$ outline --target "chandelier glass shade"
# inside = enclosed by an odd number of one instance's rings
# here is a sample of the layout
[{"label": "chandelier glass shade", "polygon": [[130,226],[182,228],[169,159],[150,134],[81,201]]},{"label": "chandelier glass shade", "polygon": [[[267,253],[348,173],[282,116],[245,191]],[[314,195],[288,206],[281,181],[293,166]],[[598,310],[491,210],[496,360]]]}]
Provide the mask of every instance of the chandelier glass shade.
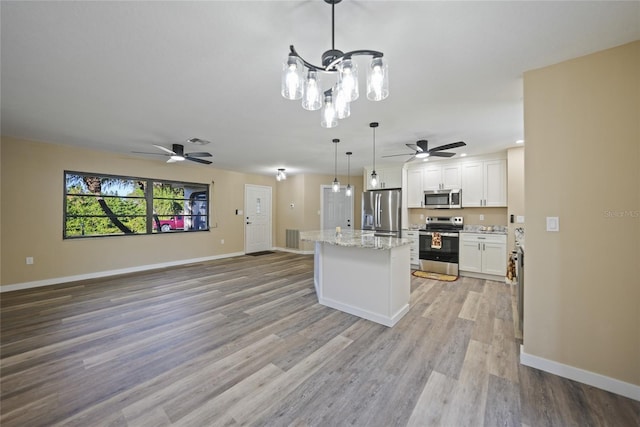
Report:
[{"label": "chandelier glass shade", "polygon": [[[352,57],[362,55],[372,56],[367,71],[367,99],[374,101],[381,101],[388,97],[389,93],[388,80],[388,64],[383,58],[383,53],[375,50],[356,50],[345,53],[335,48],[335,24],[334,7],[342,0],[325,0],[332,8],[332,48],[324,52],[322,56],[322,66],[314,65],[303,59],[296,51],[293,45],[290,45],[290,51],[286,60],[283,65],[281,84],[281,93],[284,98],[290,100],[302,100],[302,108],[311,111],[322,109],[321,117],[321,126],[329,129],[338,125],[338,119],[348,118],[350,114],[350,103],[358,99],[359,95],[358,74],[358,68]],[[335,83],[329,89],[323,90],[320,73],[335,75]]]}]

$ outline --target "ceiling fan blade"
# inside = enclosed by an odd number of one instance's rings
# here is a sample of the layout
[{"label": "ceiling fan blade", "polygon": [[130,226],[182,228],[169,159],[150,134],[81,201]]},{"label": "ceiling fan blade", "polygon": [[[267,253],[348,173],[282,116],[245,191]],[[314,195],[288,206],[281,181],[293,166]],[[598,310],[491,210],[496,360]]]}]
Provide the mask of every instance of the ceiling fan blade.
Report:
[{"label": "ceiling fan blade", "polygon": [[186,157],[186,159],[191,161],[200,163],[205,164],[212,164],[212,162],[208,160],[201,159],[196,157]]},{"label": "ceiling fan blade", "polygon": [[177,154],[173,151],[162,146],[153,144],[153,146],[162,150],[171,155],[175,155]]},{"label": "ceiling fan blade", "polygon": [[429,151],[428,148],[428,141],[426,140],[420,140],[416,143],[420,150],[418,151]]},{"label": "ceiling fan blade", "polygon": [[212,155],[210,153],[206,152],[195,152],[191,153],[187,153],[186,152],[185,157],[212,157]]},{"label": "ceiling fan blade", "polygon": [[411,144],[407,143],[405,145],[409,148],[414,151],[422,151],[422,149],[416,145],[415,144]]},{"label": "ceiling fan blade", "polygon": [[428,151],[430,151],[431,152],[445,150],[466,146],[466,143],[460,141],[453,143],[444,145],[436,147]]},{"label": "ceiling fan blade", "polygon": [[430,153],[430,157],[451,157],[455,155],[457,153],[447,152],[443,152],[437,151],[435,152],[431,151]]},{"label": "ceiling fan blade", "polygon": [[406,156],[410,156],[413,154],[409,153],[404,153],[406,154],[398,154],[392,155],[380,156],[384,158],[391,157]]},{"label": "ceiling fan blade", "polygon": [[132,153],[143,154],[152,155],[156,155],[167,156],[170,154],[161,153],[143,152],[136,151],[132,151]]},{"label": "ceiling fan blade", "polygon": [[406,160],[405,163],[410,162],[416,158],[416,157],[414,154],[413,156]]}]

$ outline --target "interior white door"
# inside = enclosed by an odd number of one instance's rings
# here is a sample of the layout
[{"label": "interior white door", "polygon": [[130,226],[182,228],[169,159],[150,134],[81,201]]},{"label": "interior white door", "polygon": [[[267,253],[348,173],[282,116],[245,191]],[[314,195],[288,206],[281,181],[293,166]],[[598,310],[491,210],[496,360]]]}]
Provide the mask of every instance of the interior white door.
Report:
[{"label": "interior white door", "polygon": [[271,214],[272,206],[272,187],[245,184],[245,253],[250,253],[263,251],[272,249],[272,221]]},{"label": "interior white door", "polygon": [[330,185],[323,185],[321,188],[321,229],[334,229],[339,225],[343,231],[353,229],[354,221],[354,197],[356,197],[355,187],[352,190],[352,195],[349,197],[346,196],[346,186],[341,186],[340,192],[334,193]]}]

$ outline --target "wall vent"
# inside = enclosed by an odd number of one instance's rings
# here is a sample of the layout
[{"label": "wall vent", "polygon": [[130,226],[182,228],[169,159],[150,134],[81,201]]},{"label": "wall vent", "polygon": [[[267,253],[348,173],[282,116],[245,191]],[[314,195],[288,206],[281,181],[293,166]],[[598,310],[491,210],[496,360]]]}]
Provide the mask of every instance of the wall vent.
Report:
[{"label": "wall vent", "polygon": [[286,229],[286,248],[297,249],[299,249],[299,245],[300,231],[297,229]]}]

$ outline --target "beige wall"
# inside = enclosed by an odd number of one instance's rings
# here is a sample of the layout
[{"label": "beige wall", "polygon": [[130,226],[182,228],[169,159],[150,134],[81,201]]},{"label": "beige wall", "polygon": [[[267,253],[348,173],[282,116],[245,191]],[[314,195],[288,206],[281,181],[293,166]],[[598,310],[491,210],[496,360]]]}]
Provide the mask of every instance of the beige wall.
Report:
[{"label": "beige wall", "polygon": [[[509,228],[508,241],[509,252],[515,249],[515,228],[520,227],[524,228],[524,223],[517,223],[517,216],[525,216],[524,175],[525,147],[518,147],[507,150],[508,161],[507,164],[507,172],[508,190],[507,194],[508,204],[508,212],[507,219]],[[514,215],[514,223],[509,223],[509,215]]]},{"label": "beige wall", "polygon": [[[316,230],[320,229],[320,217],[319,212],[321,204],[320,190],[323,185],[330,185],[334,179],[334,175],[299,175],[290,177],[285,181],[278,182],[278,229],[277,246],[284,248],[286,244],[286,229],[296,229],[303,231]],[[356,187],[353,194],[354,200],[354,214],[353,223],[355,229],[359,229],[360,225],[361,197],[362,190]],[[313,251],[313,242],[301,242],[300,250]],[[352,186],[362,180],[361,176],[351,175],[350,182]],[[346,185],[348,181],[346,176],[339,175],[338,179],[342,185]],[[293,209],[290,204],[294,203]]]},{"label": "beige wall", "polygon": [[[524,99],[526,154],[525,160],[526,256],[524,326],[524,353],[575,367],[640,386],[640,77],[640,41],[629,44],[526,73],[524,77]],[[560,216],[560,232],[545,232],[546,216]]]},{"label": "beige wall", "polygon": [[[239,173],[196,165],[171,164],[54,144],[20,140],[3,137],[0,141],[1,200],[0,221],[1,244],[0,285],[16,284],[91,274],[228,254],[244,253],[244,215],[235,215],[236,209],[244,210],[244,191],[246,183],[273,187],[273,247],[286,247],[286,229],[314,230],[320,228],[320,185],[331,184],[333,175],[290,175],[286,181],[277,182],[274,177]],[[211,232],[203,233],[174,234],[143,236],[125,236],[71,240],[62,240],[63,170],[70,170],[187,181],[212,184]],[[361,189],[356,189],[354,196],[355,228],[360,226]],[[36,262],[29,266],[24,262],[27,256],[33,256]],[[351,176],[351,184],[361,182],[361,176]],[[338,176],[341,183],[347,183],[347,176]]]},{"label": "beige wall", "polygon": [[[235,209],[243,209],[245,184],[274,186],[276,178],[225,171],[208,167],[174,164],[115,155],[110,153],[72,148],[68,146],[2,138],[1,226],[2,236],[1,283],[4,285],[94,273],[239,252],[244,250],[244,217],[235,215]],[[140,236],[125,236],[68,240],[62,239],[62,224],[63,170],[82,171],[207,183],[215,182],[212,188],[211,232]],[[26,256],[34,256],[34,265],[25,265]]]}]

